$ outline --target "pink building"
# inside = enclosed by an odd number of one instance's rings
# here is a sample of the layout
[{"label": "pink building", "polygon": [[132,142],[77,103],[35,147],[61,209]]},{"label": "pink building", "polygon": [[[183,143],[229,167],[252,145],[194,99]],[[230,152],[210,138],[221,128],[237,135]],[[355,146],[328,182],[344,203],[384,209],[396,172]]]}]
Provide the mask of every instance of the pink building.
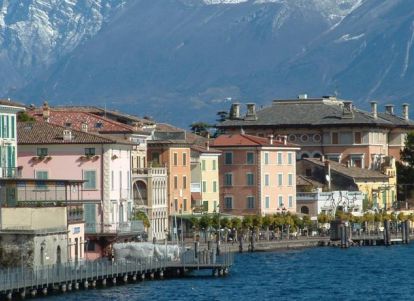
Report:
[{"label": "pink building", "polygon": [[221,212],[235,215],[272,214],[285,210],[296,213],[296,152],[300,149],[294,145],[289,144],[285,140],[277,140],[272,137],[266,138],[242,134],[233,134],[231,135],[222,135],[215,139],[212,146],[223,152],[219,160],[220,194],[220,208]]},{"label": "pink building", "polygon": [[[132,211],[131,182],[131,155],[132,145],[128,142],[70,129],[40,121],[32,122],[18,123],[17,127],[18,139],[18,165],[23,178],[75,180],[84,180],[83,186],[80,192],[84,214],[86,240],[81,242],[79,246],[87,251],[87,259],[93,259],[109,253],[111,243],[118,240],[124,241],[135,237],[143,228],[135,228],[134,223],[130,220]],[[77,254],[82,254],[84,250],[79,250]],[[74,234],[79,229],[73,229]]]}]

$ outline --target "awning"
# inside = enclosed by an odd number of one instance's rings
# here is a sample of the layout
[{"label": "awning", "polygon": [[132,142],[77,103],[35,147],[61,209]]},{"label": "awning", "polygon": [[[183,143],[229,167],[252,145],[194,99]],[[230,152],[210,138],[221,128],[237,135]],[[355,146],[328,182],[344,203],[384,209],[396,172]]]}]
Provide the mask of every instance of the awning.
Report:
[{"label": "awning", "polygon": [[199,192],[192,192],[191,195],[191,199],[194,201],[201,201],[202,199],[201,193]]}]

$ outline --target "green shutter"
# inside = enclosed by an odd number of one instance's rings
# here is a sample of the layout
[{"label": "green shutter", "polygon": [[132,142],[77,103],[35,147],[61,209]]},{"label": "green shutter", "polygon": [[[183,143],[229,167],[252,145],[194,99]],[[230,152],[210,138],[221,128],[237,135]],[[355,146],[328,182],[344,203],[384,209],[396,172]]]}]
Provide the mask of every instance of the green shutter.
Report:
[{"label": "green shutter", "polygon": [[10,126],[11,132],[11,138],[15,138],[15,116],[11,116]]},{"label": "green shutter", "polygon": [[96,171],[84,171],[84,181],[85,179],[84,188],[87,189],[96,189]]},{"label": "green shutter", "polygon": [[84,216],[85,220],[85,228],[86,226],[85,232],[88,233],[92,233],[96,232],[97,227],[96,226],[96,205],[94,204],[84,204],[85,212]]}]

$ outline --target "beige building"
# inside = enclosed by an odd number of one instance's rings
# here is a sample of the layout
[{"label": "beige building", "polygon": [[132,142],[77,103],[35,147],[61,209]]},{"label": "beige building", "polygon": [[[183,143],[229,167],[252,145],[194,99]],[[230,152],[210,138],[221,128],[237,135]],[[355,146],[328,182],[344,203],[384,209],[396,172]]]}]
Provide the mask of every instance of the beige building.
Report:
[{"label": "beige building", "polygon": [[196,145],[191,146],[191,195],[193,212],[197,213],[201,212],[206,213],[213,213],[219,211],[219,163],[218,163],[221,151],[208,147],[210,146],[204,147]]}]

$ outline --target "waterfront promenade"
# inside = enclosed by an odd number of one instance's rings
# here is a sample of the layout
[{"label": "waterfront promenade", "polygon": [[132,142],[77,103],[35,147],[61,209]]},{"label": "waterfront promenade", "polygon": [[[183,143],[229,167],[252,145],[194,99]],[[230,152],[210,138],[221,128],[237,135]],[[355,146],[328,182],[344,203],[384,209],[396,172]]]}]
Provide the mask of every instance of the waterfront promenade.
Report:
[{"label": "waterfront promenade", "polygon": [[123,283],[133,282],[146,279],[161,279],[165,277],[178,277],[194,270],[210,270],[212,276],[223,276],[227,274],[234,261],[233,255],[228,249],[224,249],[219,256],[213,251],[202,250],[196,253],[192,250],[188,250],[182,253],[179,260],[175,261],[168,261],[164,259],[160,259],[156,260],[152,257],[145,260],[127,261],[102,261],[86,262],[77,266],[69,265],[53,265],[38,269],[32,269],[20,268],[4,270],[0,272],[0,297],[3,299],[11,300],[17,297],[23,297],[30,296],[34,297],[38,294],[46,295],[52,292],[65,292],[73,290],[93,288],[99,286],[115,285],[120,282]]}]

